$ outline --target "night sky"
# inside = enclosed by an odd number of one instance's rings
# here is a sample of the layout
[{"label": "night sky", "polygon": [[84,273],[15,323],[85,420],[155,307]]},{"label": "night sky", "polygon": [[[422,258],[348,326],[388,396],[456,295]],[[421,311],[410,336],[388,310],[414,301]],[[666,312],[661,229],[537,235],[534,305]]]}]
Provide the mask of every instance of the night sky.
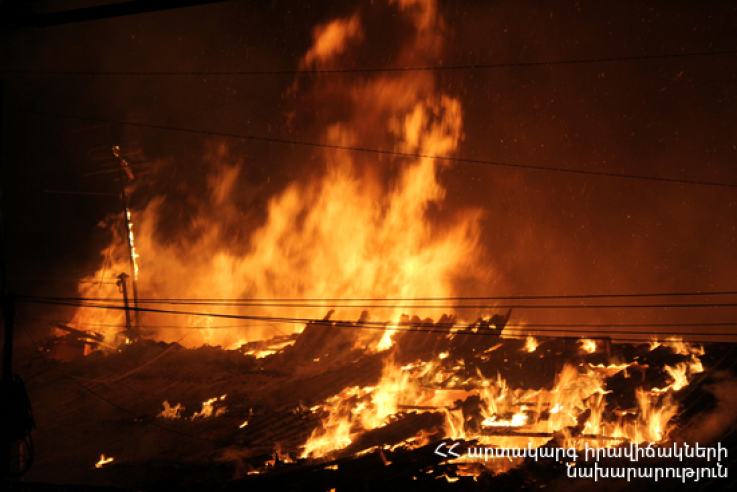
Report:
[{"label": "night sky", "polygon": [[[3,213],[10,289],[22,294],[77,295],[76,280],[97,270],[111,233],[97,224],[121,209],[116,197],[48,194],[44,190],[118,192],[115,174],[83,175],[104,169],[87,152],[115,141],[137,143],[150,166],[137,180],[131,199],[132,210],[141,209],[155,196],[165,196],[158,231],[162,241],[185,241],[188,235],[202,233],[193,224],[193,215],[207,206],[206,185],[216,166],[208,155],[224,144],[230,160],[239,164],[236,204],[248,229],[264,222],[268,200],[293,182],[324,174],[323,149],[113,125],[108,128],[90,121],[19,112],[11,108],[284,139],[318,142],[331,121],[356,120],[340,90],[374,74],[153,76],[21,74],[12,71],[295,71],[313,42],[315,27],[358,13],[363,27],[363,43],[332,61],[334,69],[534,62],[734,50],[737,39],[737,6],[729,2],[643,1],[599,2],[508,2],[439,2],[441,45],[435,55],[409,60],[404,51],[411,28],[396,6],[385,2],[232,2],[53,27],[6,29],[0,35],[0,66],[4,72],[6,110],[3,115]],[[494,266],[495,278],[488,284],[458,281],[461,295],[579,294],[712,291],[734,290],[737,267],[737,190],[728,188],[510,168],[482,164],[454,163],[438,171],[447,195],[442,205],[428,210],[429,220],[448,224],[457,210],[482,209],[483,261]],[[737,55],[721,55],[651,60],[435,72],[435,86],[462,103],[464,136],[457,157],[549,167],[737,184],[737,97]],[[403,159],[361,155],[356,161],[375,172],[390,185]],[[375,147],[390,145],[367,137],[359,146]],[[727,320],[729,312],[709,313],[708,320]]]}]

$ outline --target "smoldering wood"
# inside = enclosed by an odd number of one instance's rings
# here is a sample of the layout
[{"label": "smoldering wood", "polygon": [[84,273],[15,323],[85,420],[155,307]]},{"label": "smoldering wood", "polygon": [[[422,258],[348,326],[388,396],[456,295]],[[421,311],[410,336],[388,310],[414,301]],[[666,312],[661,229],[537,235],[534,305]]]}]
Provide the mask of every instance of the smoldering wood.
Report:
[{"label": "smoldering wood", "polygon": [[[563,364],[607,364],[605,350],[586,355],[575,340],[546,340],[532,354],[524,349],[524,341],[494,336],[453,335],[454,320],[448,316],[435,321],[406,316],[398,323],[409,330],[396,332],[391,352],[378,353],[354,347],[358,340],[381,336],[381,331],[366,329],[367,319],[338,323],[327,318],[307,325],[301,334],[246,344],[234,351],[211,346],[188,350],[176,345],[142,340],[105,355],[99,351],[73,361],[51,365],[68,375],[97,380],[114,379],[169,351],[139,371],[111,384],[83,381],[83,386],[134,415],[126,413],[57,373],[35,363],[28,387],[37,420],[36,443],[40,455],[26,479],[38,483],[58,483],[73,474],[80,483],[114,484],[128,489],[157,490],[164,488],[195,491],[215,486],[223,490],[307,490],[352,489],[356,483],[368,484],[368,490],[425,490],[440,487],[487,490],[526,483],[551,484],[561,479],[561,470],[550,464],[524,462],[519,468],[496,476],[478,463],[458,464],[433,454],[443,437],[444,412],[460,410],[465,420],[476,425],[477,434],[543,438],[553,447],[560,436],[523,429],[480,427],[477,389],[473,386],[442,381],[434,387],[453,396],[448,406],[434,407],[405,402],[388,425],[356,435],[351,445],[319,459],[303,459],[301,447],[320,424],[323,415],[310,409],[347,388],[373,386],[379,382],[387,359],[401,365],[430,360],[447,351],[448,357],[439,363],[457,367],[460,380],[480,373],[493,380],[498,373],[513,387],[552,388]],[[608,389],[623,394],[638,386],[656,387],[664,382],[663,367],[691,360],[662,347],[651,351],[647,345],[614,345],[612,352],[629,361],[638,356],[638,365],[606,379]],[[689,423],[715,407],[709,389],[710,380],[696,380],[687,397]],[[214,418],[191,420],[205,400],[227,394],[219,405],[228,409]],[[164,400],[185,407],[179,419],[164,419],[157,416]],[[706,369],[724,357],[727,348],[714,344],[701,359]],[[617,408],[627,409],[631,400],[609,394],[604,415],[612,415]],[[260,359],[248,353],[293,340],[294,344]],[[415,448],[401,444],[420,432],[429,443]],[[617,445],[617,441],[569,429],[581,437]],[[102,453],[116,458],[110,466],[93,468]],[[493,330],[482,320],[472,324],[471,328]],[[424,333],[420,329],[438,330],[442,333]],[[463,473],[478,473],[477,481]],[[445,476],[460,480],[450,484]],[[550,406],[540,405],[543,415]]]}]

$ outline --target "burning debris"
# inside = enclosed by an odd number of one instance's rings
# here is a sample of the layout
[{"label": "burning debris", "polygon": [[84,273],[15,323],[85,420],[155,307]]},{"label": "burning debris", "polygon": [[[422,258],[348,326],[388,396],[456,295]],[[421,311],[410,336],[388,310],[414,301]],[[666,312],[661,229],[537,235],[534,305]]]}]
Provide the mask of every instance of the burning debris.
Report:
[{"label": "burning debris", "polygon": [[537,340],[533,337],[529,335],[526,339],[525,350],[530,353],[535,352],[538,346],[538,344]]},{"label": "burning debris", "polygon": [[114,457],[112,457],[106,458],[104,454],[102,454],[99,461],[95,464],[95,468],[101,468],[105,465],[110,463],[114,461]]},{"label": "burning debris", "polygon": [[[251,354],[212,348],[174,350],[156,359],[168,347],[137,342],[126,346],[123,351],[102,360],[100,378],[146,347],[147,358],[157,360],[124,380],[128,389],[149,394],[146,405],[163,393],[168,395],[158,416],[163,427],[195,438],[181,442],[183,456],[207,458],[194,440],[203,439],[224,444],[217,463],[233,465],[243,483],[264,484],[286,475],[295,479],[305,473],[316,473],[327,490],[332,482],[324,473],[376,473],[367,460],[376,456],[384,469],[429,477],[453,484],[513,477],[514,471],[528,466],[523,458],[490,458],[481,460],[466,455],[474,447],[546,449],[552,445],[581,452],[588,446],[606,449],[633,444],[669,444],[688,422],[676,418],[681,400],[705,366],[716,363],[724,354],[676,341],[652,351],[649,344],[614,344],[611,361],[604,353],[581,351],[581,340],[544,340],[533,353],[527,350],[527,339],[478,337],[475,344],[465,343],[447,323],[421,323],[435,328],[433,344],[420,353],[416,345],[426,337],[426,332],[403,334],[387,351],[357,350],[353,341],[365,335],[336,321],[310,325],[283,351],[259,358]],[[324,346],[349,346],[351,358],[329,354],[305,370],[302,365],[314,355],[310,340],[318,334]],[[193,401],[192,391],[207,392],[228,387],[228,394],[202,399],[201,411],[183,419],[184,406],[168,401]],[[139,435],[153,419],[145,416],[127,420]],[[40,376],[33,382],[37,390],[52,391],[51,379]],[[434,453],[442,443],[460,443],[443,458]],[[125,395],[136,396],[123,387],[110,396],[127,406]],[[198,383],[186,382],[186,374],[207,376]],[[143,468],[157,455],[139,457]],[[113,461],[102,456],[97,468]],[[166,373],[170,377],[165,384],[158,382]],[[41,405],[39,419],[48,419]],[[539,357],[538,351],[558,356]],[[161,440],[168,432],[159,430]]]},{"label": "burning debris", "polygon": [[[454,190],[440,179],[465,138],[460,90],[430,71],[403,68],[443,59],[444,22],[434,0],[387,2],[402,34],[390,72],[373,71],[314,83],[309,73],[300,73],[283,96],[314,108],[316,141],[305,175],[279,188],[264,201],[259,222],[239,208],[238,178],[250,167],[225,144],[217,143],[203,160],[205,197],[188,196],[186,224],[173,233],[163,232],[171,198],[160,194],[129,210],[122,173],[123,212],[102,224],[114,233],[99,270],[80,284],[78,307],[69,323],[55,324],[64,335],[46,341],[44,353],[71,347],[31,380],[39,426],[37,444],[58,454],[41,456],[29,479],[55,481],[53,461],[68,458],[84,473],[99,449],[127,450],[125,463],[103,468],[114,460],[103,455],[94,467],[112,475],[124,466],[138,470],[134,477],[115,478],[132,489],[181,472],[182,486],[190,479],[200,485],[285,490],[298,483],[306,490],[354,489],[359,479],[374,488],[478,487],[519,488],[539,474],[542,488],[563,474],[562,457],[588,448],[621,449],[628,445],[667,446],[699,430],[713,437],[734,426],[737,417],[728,411],[731,386],[723,380],[712,398],[704,385],[729,354],[723,347],[694,345],[677,339],[623,344],[593,332],[555,337],[525,327],[526,318],[512,325],[510,306],[452,304],[462,290],[504,289],[481,239],[483,210],[468,208],[448,212]],[[313,29],[313,44],[298,63],[299,69],[328,71],[346,61],[350,49],[363,47],[371,33],[362,9]],[[465,451],[477,449],[532,449],[561,459],[544,465],[517,455],[478,459]],[[346,150],[376,149],[382,164]],[[701,411],[709,415],[709,430],[692,424]],[[128,269],[115,283],[95,281]],[[131,309],[127,292],[130,280],[135,303],[143,309]],[[132,168],[116,153],[130,181]],[[217,324],[224,318],[238,319],[238,325]],[[86,435],[80,421],[95,428]],[[201,409],[185,417],[185,407]],[[167,312],[159,303],[178,306]]]},{"label": "burning debris", "polygon": [[594,353],[597,349],[597,345],[595,341],[590,339],[583,339],[580,341],[581,345],[581,349],[590,354]]},{"label": "burning debris", "polygon": [[201,411],[195,413],[191,418],[193,420],[200,418],[206,418],[214,416],[216,417],[223,414],[227,411],[227,407],[218,405],[220,401],[221,402],[225,399],[227,395],[222,395],[221,397],[217,397],[211,398],[202,403],[202,407]]},{"label": "burning debris", "polygon": [[181,417],[181,413],[185,408],[179,403],[173,407],[169,404],[169,402],[165,400],[163,403],[164,409],[156,416],[166,419],[176,419]]}]

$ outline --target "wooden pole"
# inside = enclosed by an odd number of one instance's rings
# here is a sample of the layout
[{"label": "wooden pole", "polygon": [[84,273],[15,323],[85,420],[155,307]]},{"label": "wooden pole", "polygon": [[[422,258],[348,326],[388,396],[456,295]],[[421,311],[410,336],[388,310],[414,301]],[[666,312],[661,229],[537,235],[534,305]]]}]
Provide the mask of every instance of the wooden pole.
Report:
[{"label": "wooden pole", "polygon": [[[129,277],[126,273],[122,272],[118,277],[118,284],[120,287],[123,295],[125,311],[126,321],[126,335],[130,338],[133,333],[131,319],[129,301],[127,287],[127,280]],[[138,338],[135,335],[134,338]]]},{"label": "wooden pole", "polygon": [[121,182],[121,197],[126,236],[125,239],[128,246],[130,269],[131,267],[131,276],[133,296],[133,303],[136,310],[132,318],[137,331],[139,325],[138,306],[138,296],[137,279],[136,264],[134,256],[134,252],[132,243],[129,212],[128,205],[128,197],[125,189],[126,181],[126,173],[124,170],[123,158],[120,156],[118,146],[113,146],[113,153],[118,165],[119,175]]}]

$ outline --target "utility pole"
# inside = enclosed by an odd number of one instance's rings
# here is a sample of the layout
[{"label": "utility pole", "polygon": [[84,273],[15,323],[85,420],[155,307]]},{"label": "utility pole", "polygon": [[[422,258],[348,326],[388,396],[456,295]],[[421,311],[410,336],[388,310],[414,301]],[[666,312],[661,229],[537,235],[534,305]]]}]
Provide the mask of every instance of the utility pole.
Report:
[{"label": "utility pole", "polygon": [[132,285],[133,297],[133,303],[136,310],[133,317],[135,321],[136,329],[139,327],[138,306],[138,295],[137,278],[138,274],[137,267],[135,260],[135,253],[133,241],[133,236],[130,225],[130,214],[128,206],[128,199],[125,187],[127,183],[127,179],[132,179],[132,173],[129,168],[127,162],[122,158],[119,146],[113,146],[112,151],[118,165],[121,184],[121,200],[125,226],[126,238],[126,242],[128,246]]},{"label": "utility pole", "polygon": [[131,322],[130,308],[127,287],[127,279],[130,277],[124,272],[118,276],[118,281],[117,283],[120,288],[123,295],[125,311],[126,321],[126,333],[129,338],[133,335],[133,338],[137,339],[139,336],[137,329],[134,333]]}]

